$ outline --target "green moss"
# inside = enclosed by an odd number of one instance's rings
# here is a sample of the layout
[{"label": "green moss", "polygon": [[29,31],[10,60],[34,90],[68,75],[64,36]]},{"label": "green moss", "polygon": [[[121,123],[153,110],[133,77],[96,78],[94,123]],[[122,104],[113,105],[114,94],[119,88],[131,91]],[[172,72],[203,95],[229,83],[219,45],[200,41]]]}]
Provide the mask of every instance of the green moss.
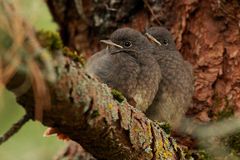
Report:
[{"label": "green moss", "polygon": [[161,122],[160,124],[159,122],[159,126],[163,129],[166,134],[170,134],[171,132],[171,127],[169,123],[165,122]]},{"label": "green moss", "polygon": [[38,31],[36,35],[42,47],[47,49],[52,53],[54,53],[55,50],[62,50],[63,54],[68,57],[72,59],[73,61],[81,63],[83,65],[85,64],[85,60],[83,56],[80,55],[75,51],[70,50],[68,47],[64,47],[62,42],[61,39],[61,38],[57,32],[45,31]]},{"label": "green moss", "polygon": [[61,38],[57,32],[45,31],[41,30],[43,31],[38,31],[36,34],[39,41],[42,47],[49,49],[50,51],[55,50],[57,50],[63,48],[63,44],[61,40]]},{"label": "green moss", "polygon": [[222,103],[224,103],[224,105],[225,105],[223,110],[217,113],[213,113],[212,117],[213,116],[215,116],[217,120],[220,120],[231,117],[232,115],[233,117],[234,111],[234,107],[230,105],[228,100],[227,97],[223,98],[219,98],[216,94],[215,96],[213,106],[213,108],[217,108],[221,107]]},{"label": "green moss", "polygon": [[212,158],[205,150],[187,150],[189,151],[185,152],[185,158],[188,160],[213,160],[213,156]]},{"label": "green moss", "polygon": [[239,153],[240,153],[240,131],[239,133],[229,136],[228,141],[228,143],[229,147],[233,148],[235,150]]},{"label": "green moss", "polygon": [[120,103],[122,103],[124,101],[124,97],[122,93],[119,91],[115,89],[113,89],[111,90],[111,94],[112,94],[114,99],[118,101]]},{"label": "green moss", "polygon": [[78,55],[76,51],[71,51],[68,47],[64,47],[63,50],[63,54],[68,57],[72,59],[73,61],[81,63],[83,66],[85,64],[85,60],[83,56],[79,55]]},{"label": "green moss", "polygon": [[229,117],[233,116],[234,112],[234,109],[229,107],[225,107],[227,108],[224,108],[224,110],[218,113],[217,116],[219,120],[227,118],[231,118]]},{"label": "green moss", "polygon": [[100,114],[98,110],[93,110],[92,115],[91,113],[91,118],[95,118],[99,116]]},{"label": "green moss", "polygon": [[233,116],[234,112],[234,106],[230,105],[228,100],[226,96],[225,99],[224,99],[226,103],[225,107],[223,111],[219,113],[218,117],[223,118],[221,119],[225,118],[228,118]]},{"label": "green moss", "polygon": [[222,138],[222,140],[224,144],[228,149],[229,147],[230,153],[229,155],[240,155],[240,132],[237,132],[237,133],[229,135],[225,136],[227,137]]}]

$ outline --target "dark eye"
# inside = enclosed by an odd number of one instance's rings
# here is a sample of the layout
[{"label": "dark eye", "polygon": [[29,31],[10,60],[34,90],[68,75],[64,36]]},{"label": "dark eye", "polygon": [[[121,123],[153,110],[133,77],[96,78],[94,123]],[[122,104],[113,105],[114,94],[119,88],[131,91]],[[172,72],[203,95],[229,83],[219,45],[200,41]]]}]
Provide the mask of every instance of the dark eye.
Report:
[{"label": "dark eye", "polygon": [[127,48],[132,46],[132,43],[129,41],[125,41],[124,44],[125,48],[126,46]]},{"label": "dark eye", "polygon": [[168,40],[164,39],[163,42],[163,43],[166,47],[168,44]]}]

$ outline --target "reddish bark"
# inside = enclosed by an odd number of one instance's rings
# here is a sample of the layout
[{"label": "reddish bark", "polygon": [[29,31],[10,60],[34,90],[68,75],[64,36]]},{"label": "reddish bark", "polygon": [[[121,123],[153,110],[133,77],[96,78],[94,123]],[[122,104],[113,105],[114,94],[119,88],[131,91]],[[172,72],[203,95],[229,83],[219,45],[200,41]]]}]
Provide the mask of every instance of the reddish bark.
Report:
[{"label": "reddish bark", "polygon": [[[60,25],[62,36],[65,40],[66,44],[77,49],[86,51],[91,54],[100,48],[97,43],[99,39],[104,38],[108,35],[115,29],[124,26],[129,26],[137,29],[143,32],[145,27],[152,25],[160,24],[164,25],[171,30],[176,41],[177,46],[186,60],[187,60],[194,66],[195,82],[195,91],[193,107],[189,110],[189,114],[191,114],[203,121],[207,121],[213,117],[209,115],[209,112],[214,115],[221,111],[226,107],[234,108],[239,115],[240,105],[240,90],[239,86],[240,74],[239,68],[240,54],[239,50],[240,42],[239,24],[240,18],[240,6],[239,1],[235,0],[230,3],[223,1],[207,0],[203,1],[195,0],[192,1],[188,0],[179,1],[173,0],[160,1],[144,0],[145,1],[132,0],[128,3],[124,0],[114,4],[109,0],[105,0],[101,2],[88,1],[82,0],[83,6],[82,16],[78,14],[74,2],[55,1],[47,1],[51,11],[55,19]],[[59,13],[59,6],[64,7],[64,13]],[[88,23],[82,18],[85,14]],[[124,16],[119,16],[122,11]]]}]

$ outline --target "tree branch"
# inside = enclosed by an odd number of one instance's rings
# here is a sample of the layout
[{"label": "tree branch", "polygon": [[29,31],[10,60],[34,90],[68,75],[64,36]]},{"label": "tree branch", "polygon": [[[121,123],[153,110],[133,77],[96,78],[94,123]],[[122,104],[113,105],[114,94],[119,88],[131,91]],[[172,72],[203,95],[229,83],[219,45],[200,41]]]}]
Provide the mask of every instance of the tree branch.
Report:
[{"label": "tree branch", "polygon": [[0,145],[4,142],[6,141],[19,131],[25,123],[29,120],[29,116],[27,114],[22,117],[22,118],[12,125],[10,129],[3,134],[0,138]]},{"label": "tree branch", "polygon": [[[48,84],[51,95],[52,108],[43,111],[42,124],[56,128],[61,132],[80,144],[97,158],[118,159],[155,159],[164,158],[177,159],[179,158],[178,151],[180,151],[176,146],[175,142],[160,128],[157,122],[153,122],[145,117],[145,115],[128,104],[125,100],[121,103],[112,98],[111,90],[104,84],[99,83],[96,79],[89,77],[84,71],[80,63],[76,62],[69,58],[61,56],[56,57],[54,64],[59,64],[54,67],[57,72],[57,82]],[[34,100],[31,88],[28,92],[18,98],[18,102],[26,109],[29,115],[34,115]],[[12,80],[8,84],[9,87],[19,78],[17,73]]]}]

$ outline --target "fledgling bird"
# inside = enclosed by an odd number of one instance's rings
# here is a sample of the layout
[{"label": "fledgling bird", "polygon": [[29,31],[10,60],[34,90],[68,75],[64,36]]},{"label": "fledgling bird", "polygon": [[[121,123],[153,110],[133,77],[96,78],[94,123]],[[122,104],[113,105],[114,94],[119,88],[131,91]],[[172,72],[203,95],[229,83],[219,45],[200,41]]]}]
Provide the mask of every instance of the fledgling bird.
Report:
[{"label": "fledgling bird", "polygon": [[194,81],[191,64],[184,60],[181,54],[177,51],[176,46],[173,39],[171,34],[168,30],[163,27],[152,27],[146,30],[146,35],[150,40],[154,42],[155,50],[154,55],[159,64],[161,69],[162,79],[159,85],[159,89],[155,98],[152,104],[148,109],[146,115],[151,119],[161,121],[165,121],[169,123],[174,130],[180,125],[180,122],[183,118],[187,110],[191,103],[194,90]]},{"label": "fledgling bird", "polygon": [[135,30],[128,28],[122,28],[113,32],[110,37],[110,40],[102,40],[102,42],[108,45],[106,49],[104,49],[90,57],[86,65],[86,72],[91,75],[95,75],[98,79],[112,88],[119,90],[128,100],[134,99],[137,108],[144,112],[152,102],[157,92],[159,83],[161,78],[161,73],[159,65],[153,55],[154,50],[152,45],[146,37],[139,32]]}]

